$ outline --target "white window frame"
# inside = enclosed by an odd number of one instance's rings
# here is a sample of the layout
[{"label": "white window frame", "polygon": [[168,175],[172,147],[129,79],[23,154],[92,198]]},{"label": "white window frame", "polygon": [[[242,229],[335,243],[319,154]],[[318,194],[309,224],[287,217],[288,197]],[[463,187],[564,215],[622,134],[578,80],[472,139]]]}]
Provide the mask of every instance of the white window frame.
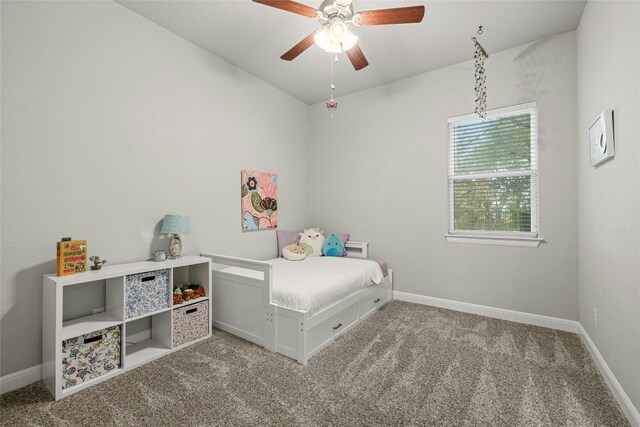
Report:
[{"label": "white window frame", "polygon": [[[531,113],[534,117],[531,135],[531,153],[532,163],[531,170],[523,171],[458,175],[452,175],[452,161],[454,153],[451,127],[457,124],[465,122],[482,121],[475,113],[447,118],[449,133],[448,143],[449,147],[448,184],[449,197],[448,212],[449,217],[448,232],[444,235],[448,242],[459,243],[538,247],[543,240],[539,235],[538,212],[538,172],[539,168],[538,147],[538,120],[537,101],[486,111],[486,118],[493,118],[512,115],[516,113]],[[499,231],[454,230],[454,202],[453,185],[454,179],[466,179],[479,178],[488,179],[509,176],[531,176],[531,232]]]}]

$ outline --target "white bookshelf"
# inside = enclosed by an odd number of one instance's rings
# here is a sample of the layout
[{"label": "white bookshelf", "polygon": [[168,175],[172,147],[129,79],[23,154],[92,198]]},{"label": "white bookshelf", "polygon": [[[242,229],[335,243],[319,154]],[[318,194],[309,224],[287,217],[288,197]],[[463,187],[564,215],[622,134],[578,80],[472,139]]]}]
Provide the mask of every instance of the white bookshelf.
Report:
[{"label": "white bookshelf", "polygon": [[[44,275],[43,280],[43,321],[42,372],[43,380],[56,400],[60,399],[179,349],[210,337],[212,314],[209,302],[207,334],[179,347],[173,347],[173,323],[174,309],[210,300],[211,290],[211,266],[209,257],[185,256],[178,259],[159,262],[146,261],[117,265],[108,265],[97,271],[90,271],[68,276]],[[105,329],[114,326],[120,327],[120,365],[106,374],[63,389],[63,341]],[[155,272],[161,270],[169,270],[169,296],[176,284],[188,281],[200,284],[205,290],[206,296],[174,306],[170,297],[167,307],[126,319],[126,296],[127,276]]]},{"label": "white bookshelf", "polygon": [[158,340],[150,339],[139,343],[131,345],[127,345],[126,350],[127,355],[126,362],[128,369],[135,367],[169,353],[171,350]]},{"label": "white bookshelf", "polygon": [[122,319],[108,312],[100,313],[63,322],[62,331],[62,340],[64,340],[80,336],[95,331],[122,324]]},{"label": "white bookshelf", "polygon": [[186,301],[179,305],[182,307],[190,305],[199,303],[205,301],[209,300],[209,296],[205,296],[207,297],[203,297],[191,300],[190,301]]}]

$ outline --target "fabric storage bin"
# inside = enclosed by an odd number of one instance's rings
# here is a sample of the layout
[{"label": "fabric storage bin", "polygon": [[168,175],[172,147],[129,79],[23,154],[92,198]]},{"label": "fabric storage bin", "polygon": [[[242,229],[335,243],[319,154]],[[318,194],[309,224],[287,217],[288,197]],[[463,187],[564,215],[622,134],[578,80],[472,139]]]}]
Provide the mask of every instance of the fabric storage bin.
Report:
[{"label": "fabric storage bin", "polygon": [[209,332],[209,306],[207,300],[202,302],[193,304],[183,307],[177,308],[173,310],[173,346],[176,347],[187,343],[207,335]]},{"label": "fabric storage bin", "polygon": [[80,336],[62,341],[62,386],[63,390],[106,374],[120,367],[121,353],[121,339],[120,326],[114,326]]},{"label": "fabric storage bin", "polygon": [[171,291],[169,281],[169,272],[167,269],[126,276],[126,318],[129,319],[170,307]]}]

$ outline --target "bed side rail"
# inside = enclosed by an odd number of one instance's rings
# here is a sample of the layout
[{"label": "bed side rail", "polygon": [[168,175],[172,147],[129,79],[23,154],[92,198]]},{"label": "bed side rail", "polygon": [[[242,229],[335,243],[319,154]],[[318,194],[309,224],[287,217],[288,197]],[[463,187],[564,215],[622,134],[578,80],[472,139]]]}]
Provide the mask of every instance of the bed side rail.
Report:
[{"label": "bed side rail", "polygon": [[[228,303],[238,312],[248,311],[254,313],[261,313],[257,319],[263,326],[263,340],[262,344],[267,349],[271,351],[275,351],[275,310],[272,301],[272,264],[268,262],[235,257],[208,253],[201,253],[201,256],[210,258],[213,264],[246,269],[262,272],[263,274],[261,294],[261,302],[260,307],[256,306],[247,306],[248,301],[229,301]],[[214,291],[216,286],[214,282]]]},{"label": "bed side rail", "polygon": [[211,258],[213,263],[229,266],[242,268],[264,272],[266,278],[272,267],[272,264],[268,262],[248,259],[228,256],[208,253],[201,253],[200,256]]},{"label": "bed side rail", "polygon": [[247,259],[222,255],[207,253],[201,253],[201,256],[210,258],[212,261],[212,266],[215,271],[215,264],[246,269],[262,272],[263,274],[264,303],[267,307],[272,301],[272,292],[271,288],[272,284],[272,265],[270,262]]}]

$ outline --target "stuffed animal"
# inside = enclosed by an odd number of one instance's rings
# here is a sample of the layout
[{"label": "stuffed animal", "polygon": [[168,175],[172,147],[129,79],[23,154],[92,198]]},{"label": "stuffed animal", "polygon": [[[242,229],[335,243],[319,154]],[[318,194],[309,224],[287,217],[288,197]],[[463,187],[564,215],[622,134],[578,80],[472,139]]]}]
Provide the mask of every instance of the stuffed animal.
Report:
[{"label": "stuffed animal", "polygon": [[322,247],[322,252],[324,256],[342,257],[344,253],[345,249],[344,245],[341,239],[332,233],[331,235],[326,238]]},{"label": "stuffed animal", "polygon": [[306,258],[306,254],[305,250],[301,247],[294,244],[283,247],[283,257],[288,260],[295,261],[303,260]]},{"label": "stuffed animal", "polygon": [[311,228],[309,229],[305,229],[300,235],[299,245],[303,248],[308,256],[322,256],[322,248],[325,238],[321,229],[319,228]]}]

